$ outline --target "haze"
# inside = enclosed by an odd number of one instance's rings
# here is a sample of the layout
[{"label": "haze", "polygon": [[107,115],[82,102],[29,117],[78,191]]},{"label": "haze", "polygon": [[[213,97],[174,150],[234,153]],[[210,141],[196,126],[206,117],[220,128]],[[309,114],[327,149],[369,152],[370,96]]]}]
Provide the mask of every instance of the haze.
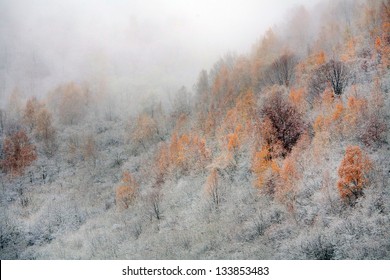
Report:
[{"label": "haze", "polygon": [[27,96],[33,95],[41,96],[60,83],[71,81],[84,82],[95,84],[104,80],[111,94],[134,95],[138,96],[172,91],[183,85],[191,88],[202,68],[209,69],[216,60],[228,52],[242,53],[249,51],[254,42],[273,24],[281,21],[292,7],[306,3],[302,0],[258,1],[254,0],[238,1],[234,0],[226,1],[207,0],[195,1],[103,1],[52,1],[47,0],[25,1],[2,1],[0,3],[0,96],[4,105],[6,97],[16,86]]}]

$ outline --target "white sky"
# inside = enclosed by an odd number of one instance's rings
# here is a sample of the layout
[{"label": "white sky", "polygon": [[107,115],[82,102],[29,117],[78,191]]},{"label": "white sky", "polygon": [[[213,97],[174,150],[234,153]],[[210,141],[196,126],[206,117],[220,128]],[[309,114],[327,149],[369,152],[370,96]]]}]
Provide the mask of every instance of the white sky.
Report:
[{"label": "white sky", "polygon": [[195,82],[198,73],[202,68],[209,69],[218,58],[230,51],[241,53],[249,51],[251,47],[261,36],[268,27],[283,22],[288,10],[298,5],[312,2],[308,0],[275,0],[271,1],[259,0],[183,0],[179,1],[143,0],[65,0],[61,1],[47,0],[0,0],[0,40],[0,51],[5,49],[12,54],[20,53],[15,71],[19,79],[23,79],[24,72],[20,70],[28,60],[24,60],[24,55],[33,55],[44,65],[46,82],[68,79],[78,79],[82,76],[99,75],[100,72],[120,80],[128,80],[134,85],[142,86],[148,84],[156,87],[160,85],[173,86],[185,85],[190,86]]}]

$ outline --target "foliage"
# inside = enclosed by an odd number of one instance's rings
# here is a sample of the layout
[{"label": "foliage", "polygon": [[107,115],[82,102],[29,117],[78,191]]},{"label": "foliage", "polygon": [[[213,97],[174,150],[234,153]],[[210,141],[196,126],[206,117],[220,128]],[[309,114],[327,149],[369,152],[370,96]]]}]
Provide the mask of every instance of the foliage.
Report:
[{"label": "foliage", "polygon": [[26,167],[30,165],[37,157],[35,146],[31,144],[29,139],[25,131],[20,130],[4,138],[3,147],[3,151],[4,157],[1,161],[1,166],[4,171],[12,176],[17,175],[21,175]]},{"label": "foliage", "polygon": [[131,133],[131,138],[136,144],[141,145],[146,151],[146,146],[152,142],[157,136],[157,123],[149,114],[143,113],[139,115],[135,121],[135,124],[133,129]]},{"label": "foliage", "polygon": [[338,170],[339,180],[337,185],[341,198],[349,204],[352,205],[356,202],[357,199],[363,195],[363,189],[369,184],[368,175],[369,172],[372,168],[372,162],[365,153],[361,150],[359,146],[348,146],[346,150],[345,155],[340,165]]},{"label": "foliage", "polygon": [[[298,140],[300,136],[304,131],[306,126],[301,116],[295,107],[288,102],[279,92],[277,92],[272,94],[265,100],[262,108],[261,113],[267,125],[262,129],[264,130],[262,134],[266,137],[265,141],[270,145],[281,145],[283,149],[282,154],[284,156],[289,153]],[[267,131],[269,130],[274,130],[271,132]]]},{"label": "foliage", "polygon": [[254,186],[268,194],[273,195],[275,191],[275,187],[276,183],[275,180],[278,175],[280,168],[278,164],[275,159],[272,155],[272,148],[268,145],[264,145],[261,150],[255,153],[252,162],[252,170],[255,177]]},{"label": "foliage", "polygon": [[166,177],[173,173],[177,175],[182,174],[188,174],[190,171],[195,173],[202,172],[206,167],[210,160],[210,152],[206,145],[205,139],[201,138],[196,135],[186,134],[181,135],[180,138],[176,133],[173,134],[170,142],[162,144],[159,149],[155,159],[156,165],[156,184],[159,185],[163,183]]},{"label": "foliage", "polygon": [[121,209],[127,209],[135,198],[139,187],[137,183],[131,174],[127,170],[123,173],[121,185],[116,188],[116,202],[117,206]]},{"label": "foliage", "polygon": [[42,106],[38,101],[36,97],[31,97],[33,98],[28,99],[23,114],[23,123],[28,127],[31,132],[36,125],[38,112]]}]

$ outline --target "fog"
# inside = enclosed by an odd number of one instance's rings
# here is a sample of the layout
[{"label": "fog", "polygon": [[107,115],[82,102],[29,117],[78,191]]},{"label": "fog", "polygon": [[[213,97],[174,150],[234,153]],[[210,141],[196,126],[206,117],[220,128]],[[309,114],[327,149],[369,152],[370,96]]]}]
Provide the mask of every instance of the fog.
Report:
[{"label": "fog", "polygon": [[[390,0],[266,0],[177,0],[173,1],[71,0],[0,0],[0,259],[125,259],[129,260],[156,259],[285,259],[289,260],[320,259],[390,259],[390,190],[389,186],[390,138],[390,44],[388,33],[390,25]],[[260,268],[249,272],[261,274]]]},{"label": "fog", "polygon": [[306,6],[311,1],[297,0],[259,1],[251,0],[212,1],[208,0],[188,1],[130,1],[118,0],[78,1],[74,0],[62,1],[42,0],[26,1],[18,0],[8,1],[0,0],[0,98],[4,106],[6,96],[17,86],[25,96],[42,96],[58,84],[69,81],[86,82],[93,86],[104,84],[104,90],[114,94],[139,96],[173,91],[182,85],[191,88],[201,68],[209,69],[216,60],[227,52],[246,53],[268,28],[276,23],[282,23],[291,9],[302,4]]}]

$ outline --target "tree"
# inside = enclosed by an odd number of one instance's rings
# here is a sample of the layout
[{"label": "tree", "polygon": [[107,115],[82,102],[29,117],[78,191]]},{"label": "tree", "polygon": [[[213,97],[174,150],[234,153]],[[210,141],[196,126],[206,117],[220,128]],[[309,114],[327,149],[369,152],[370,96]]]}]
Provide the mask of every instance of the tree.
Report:
[{"label": "tree", "polygon": [[256,104],[256,99],[254,94],[252,90],[250,89],[244,93],[239,96],[236,101],[236,106],[237,112],[240,117],[241,118],[243,123],[245,123],[250,120],[252,120],[255,118]]},{"label": "tree", "polygon": [[361,128],[366,120],[368,116],[368,111],[367,100],[364,98],[360,98],[352,95],[348,97],[346,112],[345,116],[346,128],[346,132],[351,135],[354,136],[358,134],[362,134],[360,132]]},{"label": "tree", "polygon": [[185,115],[190,115],[191,111],[191,93],[187,90],[185,86],[182,86],[176,93],[172,101],[172,108],[171,115],[174,119],[184,114]]},{"label": "tree", "polygon": [[88,101],[88,96],[89,94],[88,89],[85,89],[75,83],[67,83],[56,88],[49,96],[49,101],[52,111],[58,112],[58,116],[61,123],[67,125],[73,125],[77,123],[82,120],[85,116],[87,112],[86,108]]},{"label": "tree", "polygon": [[363,128],[362,139],[363,143],[369,146],[383,142],[386,137],[386,133],[388,130],[386,119],[385,100],[384,96],[379,79],[377,77],[374,81],[372,89],[368,99],[368,119],[366,116],[366,122]]},{"label": "tree", "polygon": [[205,190],[207,194],[211,197],[212,201],[216,208],[220,204],[220,200],[221,200],[219,191],[218,182],[219,181],[218,177],[218,170],[215,168],[213,168],[210,172],[209,176],[207,178],[205,186]]},{"label": "tree", "polygon": [[297,191],[295,186],[296,186],[297,181],[302,177],[298,170],[297,164],[294,157],[288,156],[284,161],[282,166],[280,170],[280,184],[276,188],[275,193],[275,197],[280,201],[286,204],[286,205],[291,212],[294,208],[295,199]]},{"label": "tree", "polygon": [[139,186],[131,174],[127,171],[125,171],[122,177],[122,181],[121,185],[117,187],[116,192],[116,205],[122,209],[127,209],[131,203],[135,198],[136,197]]},{"label": "tree", "polygon": [[52,124],[52,117],[50,112],[44,107],[38,111],[36,115],[35,134],[37,139],[43,141],[45,151],[47,155],[51,155],[55,152],[56,146],[56,131]]},{"label": "tree", "polygon": [[159,186],[163,183],[164,183],[165,179],[164,178],[168,170],[170,163],[170,154],[169,147],[168,145],[164,143],[159,148],[156,159],[156,185]]},{"label": "tree", "polygon": [[148,209],[151,221],[152,220],[154,216],[157,220],[159,220],[163,217],[162,214],[161,204],[162,200],[162,194],[159,188],[154,188],[147,193],[145,199],[146,206]]},{"label": "tree", "polygon": [[368,102],[369,100],[368,108],[369,114],[368,119],[364,127],[364,131],[362,135],[362,140],[368,147],[376,143],[378,144],[382,142],[386,137],[386,132],[388,131],[388,127],[386,121],[385,100],[384,96],[379,79],[377,78],[374,82],[373,88],[369,97]]},{"label": "tree", "polygon": [[306,94],[304,89],[303,88],[300,88],[296,89],[291,89],[289,96],[289,100],[297,109],[300,113],[304,113],[306,110],[306,105],[307,107],[306,101],[306,97],[305,99]]},{"label": "tree", "polygon": [[342,55],[341,56],[341,60],[345,62],[347,62],[356,59],[356,42],[355,38],[351,37],[345,45],[345,50],[344,50]]},{"label": "tree", "polygon": [[252,170],[255,176],[254,186],[268,194],[273,195],[275,192],[276,181],[276,177],[280,170],[279,166],[275,160],[272,156],[272,148],[268,145],[264,145],[261,150],[255,153],[252,162]]},{"label": "tree", "polygon": [[210,97],[210,88],[208,75],[206,70],[202,70],[199,74],[197,83],[194,87],[196,94],[197,105],[196,105],[198,110],[202,110],[206,109],[205,106],[209,105]]},{"label": "tree", "polygon": [[381,21],[382,19],[381,31],[382,35],[381,38],[377,37],[376,41],[378,41],[378,47],[376,43],[376,49],[378,57],[382,65],[383,70],[385,71],[389,69],[390,63],[390,12],[390,1],[386,0],[388,1],[382,1],[380,11],[381,9]]},{"label": "tree", "polygon": [[36,120],[38,112],[42,106],[41,105],[38,101],[36,97],[31,97],[33,98],[28,99],[23,114],[23,122],[30,130],[31,131],[33,130],[36,124]]},{"label": "tree", "polygon": [[96,164],[97,152],[95,139],[94,139],[93,135],[88,135],[85,140],[84,147],[84,159],[86,160],[90,160],[95,164]]},{"label": "tree", "polygon": [[388,129],[386,122],[379,116],[375,114],[371,114],[368,119],[364,127],[364,131],[362,135],[361,136],[363,143],[368,146],[372,146],[374,144],[379,144],[384,140],[386,133]]},{"label": "tree", "polygon": [[324,74],[328,82],[330,82],[332,87],[335,94],[336,95],[340,96],[341,95],[348,84],[349,80],[350,80],[351,76],[350,70],[348,68],[343,62],[339,61],[332,60],[325,64]]},{"label": "tree", "polygon": [[322,65],[315,69],[313,73],[309,82],[310,93],[312,97],[311,99],[314,100],[318,96],[325,90],[328,85],[330,85],[333,91],[336,96],[340,96],[348,85],[350,81],[352,76],[349,67],[343,62],[332,59],[328,62]]},{"label": "tree", "polygon": [[188,155],[190,143],[190,139],[188,135],[187,134],[183,134],[178,140],[177,153],[175,162],[177,166],[180,169],[184,171],[188,171],[189,167],[188,160]]},{"label": "tree", "polygon": [[261,110],[261,114],[271,127],[269,129],[273,129],[273,133],[262,133],[267,135],[270,138],[265,140],[271,145],[279,143],[281,144],[284,150],[282,154],[284,156],[289,153],[305,129],[305,124],[301,116],[294,106],[289,103],[282,95],[280,92],[274,92],[265,101]]},{"label": "tree", "polygon": [[250,62],[245,56],[241,56],[236,59],[235,63],[231,72],[231,82],[233,91],[233,95],[234,97],[238,96],[241,92],[248,90],[251,86],[252,83],[250,70],[251,72]]},{"label": "tree", "polygon": [[2,169],[7,173],[13,175],[20,175],[24,170],[28,166],[37,158],[35,146],[31,144],[24,130],[19,130],[4,139],[3,148],[4,159],[0,161]]},{"label": "tree", "polygon": [[305,156],[304,154],[307,148],[310,147],[310,137],[305,133],[300,136],[300,137],[297,143],[294,147],[291,152],[286,159],[284,159],[283,163],[280,168],[278,184],[275,190],[275,198],[276,198],[287,206],[289,210],[293,212],[295,209],[296,197],[298,192],[299,180],[301,180],[303,176],[304,168],[304,160]]},{"label": "tree", "polygon": [[372,168],[372,163],[368,156],[361,150],[359,146],[348,146],[346,150],[345,155],[340,165],[338,170],[339,180],[337,184],[338,189],[341,197],[344,201],[350,205],[354,205],[357,199],[363,195],[363,189],[369,184],[368,175],[369,172]]},{"label": "tree", "polygon": [[234,99],[233,94],[233,90],[231,80],[231,73],[230,69],[227,65],[223,64],[217,73],[214,80],[211,92],[212,94],[211,104],[216,106],[219,108],[225,108],[231,105]]},{"label": "tree", "polygon": [[277,132],[271,120],[267,117],[265,117],[264,121],[261,123],[260,128],[261,141],[263,146],[267,146],[271,157],[275,159],[282,156],[282,155],[285,151],[284,150],[283,145],[277,136]]},{"label": "tree", "polygon": [[66,156],[68,163],[74,165],[77,160],[79,159],[80,155],[80,140],[78,135],[76,134],[72,134],[68,136],[66,140]]},{"label": "tree", "polygon": [[137,118],[135,122],[135,125],[131,134],[131,138],[136,144],[140,145],[141,144],[145,151],[146,149],[147,144],[151,142],[157,135],[157,124],[155,120],[149,115],[145,113],[141,113]]},{"label": "tree", "polygon": [[326,55],[324,51],[320,51],[320,52],[316,54],[314,58],[315,58],[315,61],[316,65],[321,65],[325,64],[326,60]]},{"label": "tree", "polygon": [[296,57],[292,54],[286,53],[288,54],[284,54],[273,62],[266,70],[264,76],[264,80],[265,84],[269,84],[273,85],[274,84],[283,85],[289,87],[293,79],[294,72],[297,61]]},{"label": "tree", "polygon": [[177,175],[190,172],[203,172],[210,160],[210,152],[207,147],[205,139],[201,138],[196,134],[183,134],[180,136],[175,132],[172,136],[170,143],[164,143],[160,145],[155,162],[156,186],[160,186],[165,180],[166,175],[174,171]]},{"label": "tree", "polygon": [[216,110],[214,105],[210,105],[208,109],[204,110],[201,110],[198,114],[196,123],[198,128],[206,135],[210,136],[215,134],[215,132],[217,121],[218,112]]},{"label": "tree", "polygon": [[266,31],[266,32],[262,39],[254,46],[253,57],[252,59],[253,63],[252,68],[252,82],[256,89],[263,78],[263,72],[264,66],[269,65],[278,57],[280,50],[281,43],[280,40],[271,28]]}]

